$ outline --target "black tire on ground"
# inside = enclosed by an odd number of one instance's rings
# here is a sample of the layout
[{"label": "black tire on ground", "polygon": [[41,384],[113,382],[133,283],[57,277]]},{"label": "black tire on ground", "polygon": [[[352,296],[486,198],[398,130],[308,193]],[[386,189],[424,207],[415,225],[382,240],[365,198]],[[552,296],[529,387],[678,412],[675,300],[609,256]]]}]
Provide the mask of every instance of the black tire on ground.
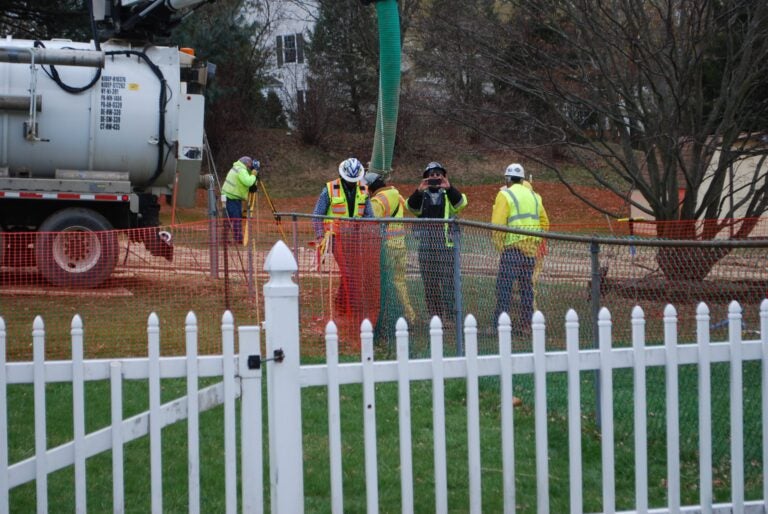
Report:
[{"label": "black tire on ground", "polygon": [[109,277],[117,263],[118,253],[118,240],[117,235],[109,221],[100,213],[84,208],[67,208],[51,215],[40,225],[36,239],[35,250],[37,268],[48,281],[55,286],[92,288],[100,285]]}]

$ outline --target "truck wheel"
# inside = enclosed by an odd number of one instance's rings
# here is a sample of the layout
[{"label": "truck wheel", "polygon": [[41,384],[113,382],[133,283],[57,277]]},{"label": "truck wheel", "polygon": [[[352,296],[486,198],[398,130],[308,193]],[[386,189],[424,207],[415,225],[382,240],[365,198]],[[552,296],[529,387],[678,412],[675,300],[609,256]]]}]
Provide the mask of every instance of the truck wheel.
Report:
[{"label": "truck wheel", "polygon": [[37,268],[51,284],[64,287],[83,287],[90,288],[99,286],[109,277],[117,263],[118,253],[118,238],[111,225],[105,217],[93,210],[82,208],[69,208],[57,212],[48,217],[39,227],[35,247]]}]

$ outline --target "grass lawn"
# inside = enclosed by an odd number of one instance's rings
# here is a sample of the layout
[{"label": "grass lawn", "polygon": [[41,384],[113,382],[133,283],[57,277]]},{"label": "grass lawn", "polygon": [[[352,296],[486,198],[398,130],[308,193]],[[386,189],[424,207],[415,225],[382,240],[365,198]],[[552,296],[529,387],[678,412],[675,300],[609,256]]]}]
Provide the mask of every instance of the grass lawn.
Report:
[{"label": "grass lawn", "polygon": [[[184,318],[190,309],[198,315],[201,354],[219,351],[224,281],[193,280],[190,275],[170,274],[161,283],[156,275],[132,277],[125,287],[131,294],[108,299],[73,296],[4,296],[0,314],[7,324],[9,360],[31,359],[31,328],[34,315],[44,315],[48,358],[67,359],[69,354],[69,328],[73,314],[80,313],[85,324],[86,354],[90,357],[146,356],[146,319],[153,310],[160,316],[163,356],[183,353]],[[552,243],[548,260],[565,263],[539,285],[537,304],[547,317],[547,348],[563,349],[565,311],[575,307],[580,317],[583,348],[592,344],[588,254],[586,245],[577,250]],[[307,512],[330,512],[330,488],[326,391],[322,387],[303,390],[305,504]],[[281,211],[309,212],[324,181],[335,177],[336,159],[323,156],[299,159],[292,148],[266,168],[266,179]],[[400,511],[397,384],[378,384],[377,391],[379,499],[381,512]],[[342,434],[345,510],[357,513],[366,509],[361,386],[349,385],[342,387]],[[451,511],[465,512],[469,506],[465,383],[459,379],[446,383],[449,501]],[[568,511],[568,459],[566,377],[561,373],[548,376],[550,511]],[[415,495],[416,512],[434,511],[431,385],[423,382],[411,384]],[[502,469],[498,380],[481,379],[483,512],[498,512],[502,506]],[[515,412],[516,478],[517,500],[520,512],[536,511],[535,437],[532,378],[515,377],[515,394],[525,401]],[[633,398],[631,371],[614,373],[617,508],[630,509],[634,505]],[[698,503],[698,404],[696,367],[680,367],[681,464],[683,504]],[[649,497],[652,506],[664,505],[666,498],[666,415],[662,368],[648,370]],[[224,511],[223,410],[221,406],[201,415],[201,499],[204,512]],[[585,511],[601,510],[601,437],[595,423],[594,372],[582,374],[582,435]],[[728,366],[713,364],[713,469],[716,501],[727,501],[730,491]],[[745,363],[745,474],[748,500],[761,497],[762,477],[759,364]],[[327,318],[328,278],[304,273],[300,278],[303,362],[315,362],[324,352],[323,331]],[[163,429],[164,507],[167,512],[187,511],[186,423],[180,423]],[[475,218],[487,221],[502,169],[511,157],[505,154],[492,161],[471,157],[447,162],[458,184],[484,184],[492,194],[473,190],[469,210],[478,205]],[[10,462],[16,462],[34,455],[34,435],[32,386],[13,385],[8,390]],[[149,443],[146,438],[125,445],[126,511],[146,512],[150,509]],[[495,300],[495,269],[462,273],[463,312],[475,314],[481,326],[490,326]],[[72,440],[71,386],[49,384],[47,416],[49,447]],[[111,456],[107,453],[88,460],[89,511],[111,510]],[[412,358],[428,355],[428,323],[421,282],[413,260],[407,283],[419,315],[419,325],[411,327]],[[109,388],[104,381],[86,385],[87,431],[93,431],[109,424]],[[608,294],[599,299],[612,310],[614,346],[629,346],[630,312],[639,300]],[[49,476],[49,501],[56,511],[74,511],[73,470],[69,468]],[[148,409],[146,381],[124,383],[124,418]],[[663,300],[644,300],[649,344],[661,344]],[[568,219],[557,214],[567,198],[546,192],[553,177],[542,170],[533,170],[554,222]],[[13,489],[10,498],[13,512],[29,512],[35,510],[35,489],[32,483]],[[694,304],[676,305],[680,316],[680,343],[694,342]],[[254,306],[244,300],[242,280],[232,302],[237,324],[255,323]],[[183,380],[163,381],[163,402],[185,394]],[[175,223],[204,220],[205,209],[178,210]],[[393,177],[412,186],[421,174],[421,162]],[[204,248],[196,231],[185,240],[181,229],[176,231],[178,247]],[[480,354],[496,353],[496,337],[486,332],[480,335]],[[478,238],[474,253],[482,257],[489,249],[487,234]],[[743,305],[750,328],[757,326],[755,305]],[[711,305],[713,322],[723,319],[728,304]],[[446,330],[446,353],[454,349],[455,335]],[[725,340],[727,327],[712,332],[712,341]],[[290,204],[286,192],[307,196],[298,204]],[[379,341],[377,358],[391,357],[386,345]],[[514,351],[530,351],[530,341],[516,341]],[[627,257],[617,252],[613,268]],[[271,221],[271,215],[264,210],[260,219]],[[351,351],[345,358],[359,359]]]},{"label": "grass lawn", "polygon": [[[330,512],[330,487],[326,390],[320,387],[303,389],[303,408],[305,506],[308,512]],[[398,410],[396,383],[381,383],[376,390],[380,511],[400,511]],[[365,493],[362,394],[360,385],[344,385],[341,390],[342,434],[345,510],[357,513],[365,509]],[[452,511],[465,511],[469,506],[465,385],[463,380],[446,381],[446,414],[449,505]],[[483,512],[499,512],[502,507],[502,475],[499,395],[497,379],[483,378],[480,387]],[[431,383],[418,381],[411,386],[415,511],[424,512],[434,510]],[[550,511],[567,512],[569,487],[565,373],[548,376]],[[536,511],[536,482],[533,389],[531,377],[515,376],[515,394],[524,399],[524,406],[515,409],[516,485],[518,507],[523,513]],[[618,509],[630,509],[634,503],[634,468],[631,370],[615,371],[616,496]],[[648,476],[650,504],[658,507],[666,502],[666,447],[663,369],[648,369]],[[698,503],[698,476],[696,367],[684,366],[680,371],[682,504]],[[220,406],[201,415],[201,495],[204,512],[223,512],[223,412]],[[713,367],[713,471],[716,501],[728,501],[730,481],[728,387],[728,366],[716,363]],[[594,421],[593,372],[582,374],[582,437],[585,511],[600,511],[602,498],[600,436]],[[745,363],[745,476],[748,499],[760,498],[762,484],[759,364]],[[163,429],[164,508],[168,513],[187,510],[186,424],[182,422]],[[10,463],[34,455],[32,386],[9,386],[9,425]],[[144,437],[125,446],[126,511],[143,512],[150,510],[149,441]],[[72,439],[71,386],[51,383],[47,388],[47,415],[49,448]],[[108,453],[88,460],[88,506],[93,511],[111,510],[111,459]],[[109,391],[107,382],[92,382],[86,386],[86,425],[88,433],[109,424]],[[49,502],[59,511],[74,510],[73,469],[69,468],[49,476]],[[124,384],[124,417],[146,410],[148,402],[146,381],[131,381]],[[13,489],[10,497],[12,512],[34,511],[35,490],[32,482]],[[185,394],[185,385],[182,380],[163,381],[163,403]],[[268,482],[264,493],[268,501]]]}]

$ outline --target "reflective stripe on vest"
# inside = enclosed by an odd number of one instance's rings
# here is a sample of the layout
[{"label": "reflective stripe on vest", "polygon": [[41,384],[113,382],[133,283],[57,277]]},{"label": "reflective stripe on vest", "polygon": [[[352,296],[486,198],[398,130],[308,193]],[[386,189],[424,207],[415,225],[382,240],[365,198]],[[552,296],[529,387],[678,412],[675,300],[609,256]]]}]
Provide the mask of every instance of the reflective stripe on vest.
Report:
[{"label": "reflective stripe on vest", "polygon": [[[346,195],[343,190],[341,179],[336,179],[326,184],[328,194],[330,201],[326,216],[339,217],[349,217],[349,208]],[[355,197],[356,207],[353,217],[358,218],[364,216],[366,203],[368,198],[367,187],[356,183]],[[334,220],[327,219],[323,221],[328,225],[332,224]]]},{"label": "reflective stripe on vest", "polygon": [[[522,186],[521,186],[527,197],[518,198],[512,191],[512,188],[508,188],[503,191],[507,200],[510,214],[507,219],[507,226],[510,228],[516,228],[526,230],[540,230],[539,202],[535,193]],[[510,246],[525,240],[537,241],[542,239],[538,237],[512,233],[507,233],[505,239],[505,245]]]},{"label": "reflective stripe on vest", "polygon": [[[403,213],[405,208],[405,204],[404,200],[397,190],[393,188],[388,188],[377,193],[374,197],[382,203],[385,209],[383,217],[403,218]],[[404,225],[401,223],[391,223],[387,228],[387,235],[391,237],[405,237]],[[396,205],[394,212],[392,210],[392,205]]]},{"label": "reflective stripe on vest", "polygon": [[[439,193],[443,203],[443,210],[442,219],[446,220],[451,219],[451,211],[459,212],[451,204],[445,189],[441,189]],[[446,247],[450,248],[454,246],[453,238],[451,234],[452,226],[447,223],[443,224],[443,230]],[[460,207],[465,201],[466,196],[462,194],[462,199],[459,205]],[[430,196],[430,204],[435,205],[432,201]],[[423,201],[426,201],[426,193]],[[423,205],[422,207],[422,214],[423,212]]]}]

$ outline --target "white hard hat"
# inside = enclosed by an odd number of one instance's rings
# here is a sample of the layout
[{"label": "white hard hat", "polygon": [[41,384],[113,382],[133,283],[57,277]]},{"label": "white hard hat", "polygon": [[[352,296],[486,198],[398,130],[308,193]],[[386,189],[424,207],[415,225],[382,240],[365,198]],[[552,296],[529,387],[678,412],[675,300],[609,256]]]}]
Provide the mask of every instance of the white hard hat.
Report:
[{"label": "white hard hat", "polygon": [[359,182],[363,177],[365,173],[365,169],[359,160],[353,157],[340,162],[338,170],[339,174],[344,180],[351,182]]},{"label": "white hard hat", "polygon": [[522,165],[518,163],[513,163],[508,165],[506,169],[504,174],[505,178],[524,178],[525,174],[524,169]]}]

